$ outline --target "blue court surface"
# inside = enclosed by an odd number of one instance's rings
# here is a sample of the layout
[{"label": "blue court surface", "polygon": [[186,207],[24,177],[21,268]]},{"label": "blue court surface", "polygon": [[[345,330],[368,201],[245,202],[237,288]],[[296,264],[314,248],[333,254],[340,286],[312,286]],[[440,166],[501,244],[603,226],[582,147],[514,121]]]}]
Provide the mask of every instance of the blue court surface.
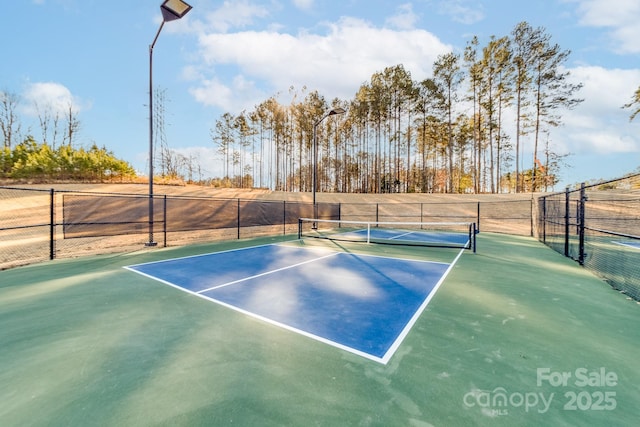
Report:
[{"label": "blue court surface", "polygon": [[448,273],[453,264],[392,258],[277,245],[267,245],[236,250],[130,266],[126,268],[182,290],[276,325],[381,363],[387,363]]},{"label": "blue court surface", "polygon": [[[369,231],[369,236],[371,239],[394,240],[412,242],[417,242],[437,244],[447,245],[464,246],[469,244],[469,233],[456,233],[441,231],[404,231],[392,229],[374,228]],[[355,238],[366,239],[368,233],[368,229],[364,229],[345,233],[343,233],[344,237],[351,237]]]}]

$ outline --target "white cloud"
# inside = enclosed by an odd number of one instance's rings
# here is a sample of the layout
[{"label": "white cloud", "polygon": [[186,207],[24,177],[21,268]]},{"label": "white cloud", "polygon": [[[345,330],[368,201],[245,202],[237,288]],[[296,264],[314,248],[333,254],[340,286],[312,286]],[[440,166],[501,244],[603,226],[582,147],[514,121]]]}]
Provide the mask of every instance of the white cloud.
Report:
[{"label": "white cloud", "polygon": [[629,101],[640,80],[640,69],[632,70],[610,69],[594,66],[584,66],[571,69],[571,78],[574,83],[582,82],[584,86],[577,96],[585,100],[577,108],[564,114],[563,118],[565,126],[559,130],[558,134],[562,136],[567,149],[572,152],[583,152],[594,151],[600,153],[627,152],[640,152],[640,135],[638,135],[638,124],[628,122],[629,111],[620,108]]},{"label": "white cloud", "polygon": [[585,98],[585,103],[595,109],[595,113],[600,114],[607,111],[616,110],[621,113],[620,107],[628,102],[640,82],[640,69],[609,69],[597,66],[581,66],[570,69],[572,81],[578,82],[582,82],[584,86],[578,95]]},{"label": "white cloud", "polygon": [[[269,11],[266,7],[255,4],[247,0],[241,0],[239,1],[225,1],[222,6],[206,15],[206,27],[220,32],[226,32],[236,28],[245,28],[253,24],[256,18],[263,18],[269,15]],[[196,22],[195,27],[199,26]]]},{"label": "white cloud", "polygon": [[387,25],[397,29],[404,30],[409,30],[415,28],[415,25],[420,17],[414,13],[412,3],[407,3],[399,6],[395,15],[387,19]]},{"label": "white cloud", "polygon": [[[220,161],[220,156],[215,147],[208,147],[196,146],[194,147],[183,147],[171,149],[171,150],[193,161],[192,165],[195,167],[193,179],[199,179],[205,177],[219,177],[223,175],[222,165]],[[197,176],[200,172],[203,176]]]},{"label": "white cloud", "polygon": [[[293,35],[272,31],[251,31],[223,34],[208,34],[201,36],[200,43],[204,67],[210,73],[213,66],[218,79],[206,79],[193,90],[194,94],[215,90],[220,91],[218,98],[250,99],[255,97],[242,91],[255,91],[258,86],[272,94],[293,87],[300,88],[304,86],[318,91],[329,98],[338,97],[345,99],[351,98],[361,84],[368,80],[372,74],[389,66],[403,64],[417,81],[430,75],[433,62],[439,54],[451,51],[451,47],[447,46],[429,32],[418,29],[400,31],[376,27],[362,20],[353,18],[342,18],[338,22],[326,24],[327,34],[304,32]],[[233,83],[223,80],[221,72],[232,68],[234,76],[243,75],[245,82],[255,82],[255,86],[245,84],[238,86],[238,76]],[[243,108],[253,108],[252,104]]]},{"label": "white cloud", "polygon": [[301,10],[311,10],[314,5],[314,0],[293,0],[293,3],[295,7]]},{"label": "white cloud", "polygon": [[635,0],[615,0],[615,7],[610,0],[571,0],[578,3],[578,12],[581,14],[580,23],[589,26],[605,26],[616,27],[632,21],[638,22],[635,18],[640,11],[640,4]]},{"label": "white cloud", "polygon": [[197,87],[191,89],[190,92],[195,99],[200,103],[206,106],[217,107],[225,111],[236,113],[246,109],[249,109],[263,101],[269,96],[262,91],[256,88],[254,82],[248,80],[243,76],[239,75],[234,77],[230,84],[225,84],[221,82],[216,78],[202,80]]},{"label": "white cloud", "polygon": [[471,2],[467,0],[446,0],[439,3],[439,12],[442,14],[449,15],[453,21],[468,25],[478,22],[484,19],[485,16],[481,6],[476,2]]},{"label": "white cloud", "polygon": [[40,82],[29,84],[23,95],[25,102],[23,106],[25,114],[37,117],[39,113],[48,108],[50,113],[64,115],[71,107],[75,114],[87,108],[78,98],[74,97],[69,89],[61,84],[53,82]]},{"label": "white cloud", "polygon": [[621,135],[613,128],[604,126],[601,130],[593,131],[573,132],[571,136],[572,138],[572,153],[589,153],[593,152],[602,154],[623,153],[631,153],[640,151],[640,142],[629,135]]},{"label": "white cloud", "polygon": [[640,45],[638,41],[640,37],[640,4],[637,0],[616,0],[614,3],[609,0],[567,0],[570,2],[574,2],[578,3],[578,13],[580,16],[580,25],[592,27],[610,28],[609,34],[614,44],[613,50],[618,53],[625,54],[629,54],[640,53]]}]

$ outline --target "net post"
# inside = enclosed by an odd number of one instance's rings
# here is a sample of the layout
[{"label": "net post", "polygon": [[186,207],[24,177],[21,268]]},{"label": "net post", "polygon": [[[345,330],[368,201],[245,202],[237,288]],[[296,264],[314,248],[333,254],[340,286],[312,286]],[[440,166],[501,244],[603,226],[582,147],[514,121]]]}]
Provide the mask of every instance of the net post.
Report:
[{"label": "net post", "polygon": [[371,225],[371,223],[369,222],[367,222],[367,244],[371,243],[370,242]]},{"label": "net post", "polygon": [[298,218],[298,239],[300,240],[302,237],[302,224],[303,222],[302,218]]},{"label": "net post", "polygon": [[472,247],[474,255],[476,253],[477,237],[477,232],[476,223],[473,223],[472,226]]},{"label": "net post", "polygon": [[241,237],[241,201],[239,197],[237,200],[237,239],[239,240]]}]

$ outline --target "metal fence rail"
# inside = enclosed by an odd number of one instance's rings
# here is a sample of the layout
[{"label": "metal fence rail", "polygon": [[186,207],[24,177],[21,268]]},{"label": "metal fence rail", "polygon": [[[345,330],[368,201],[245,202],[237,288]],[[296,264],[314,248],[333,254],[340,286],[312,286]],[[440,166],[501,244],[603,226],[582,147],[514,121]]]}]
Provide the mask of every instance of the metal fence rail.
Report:
[{"label": "metal fence rail", "polygon": [[[298,202],[166,196],[154,196],[154,218],[148,218],[148,195],[47,190],[28,188],[0,187],[0,269],[58,258],[137,250],[147,243],[147,230],[152,222],[162,246],[174,246],[213,241],[282,234],[296,234],[299,217],[313,217],[314,209],[311,203]],[[620,179],[541,197],[537,200],[515,200],[432,203],[318,203],[318,218],[363,221],[460,221],[475,222],[481,231],[535,236],[553,249],[573,259],[602,277],[615,288],[640,301],[640,173]]]},{"label": "metal fence rail", "polygon": [[640,300],[640,173],[619,179],[588,186],[583,184],[580,189],[541,197],[538,203],[539,211],[539,239],[555,250],[575,260],[604,279],[614,288],[623,292],[633,299]]},{"label": "metal fence rail", "polygon": [[[149,199],[147,194],[102,193],[65,190],[0,187],[0,269],[58,258],[138,250],[148,243],[149,215]],[[272,235],[295,234],[300,217],[314,217],[313,203],[277,200],[250,200],[156,195],[153,200],[154,206],[152,224],[156,238],[161,246],[171,246]],[[526,235],[532,235],[532,200],[522,199],[497,202],[425,203],[318,203],[318,218],[334,220],[399,221],[461,221],[474,222],[484,231]]]}]

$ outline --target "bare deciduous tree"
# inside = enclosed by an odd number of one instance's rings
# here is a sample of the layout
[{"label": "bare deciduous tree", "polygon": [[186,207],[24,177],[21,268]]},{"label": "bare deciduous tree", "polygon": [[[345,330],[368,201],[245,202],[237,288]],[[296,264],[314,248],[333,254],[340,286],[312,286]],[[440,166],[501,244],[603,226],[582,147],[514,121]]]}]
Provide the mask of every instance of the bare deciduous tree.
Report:
[{"label": "bare deciduous tree", "polygon": [[0,91],[0,130],[2,131],[3,141],[3,146],[6,148],[11,149],[13,145],[20,142],[21,134],[20,136],[21,125],[16,111],[20,101],[18,94],[4,91]]}]

